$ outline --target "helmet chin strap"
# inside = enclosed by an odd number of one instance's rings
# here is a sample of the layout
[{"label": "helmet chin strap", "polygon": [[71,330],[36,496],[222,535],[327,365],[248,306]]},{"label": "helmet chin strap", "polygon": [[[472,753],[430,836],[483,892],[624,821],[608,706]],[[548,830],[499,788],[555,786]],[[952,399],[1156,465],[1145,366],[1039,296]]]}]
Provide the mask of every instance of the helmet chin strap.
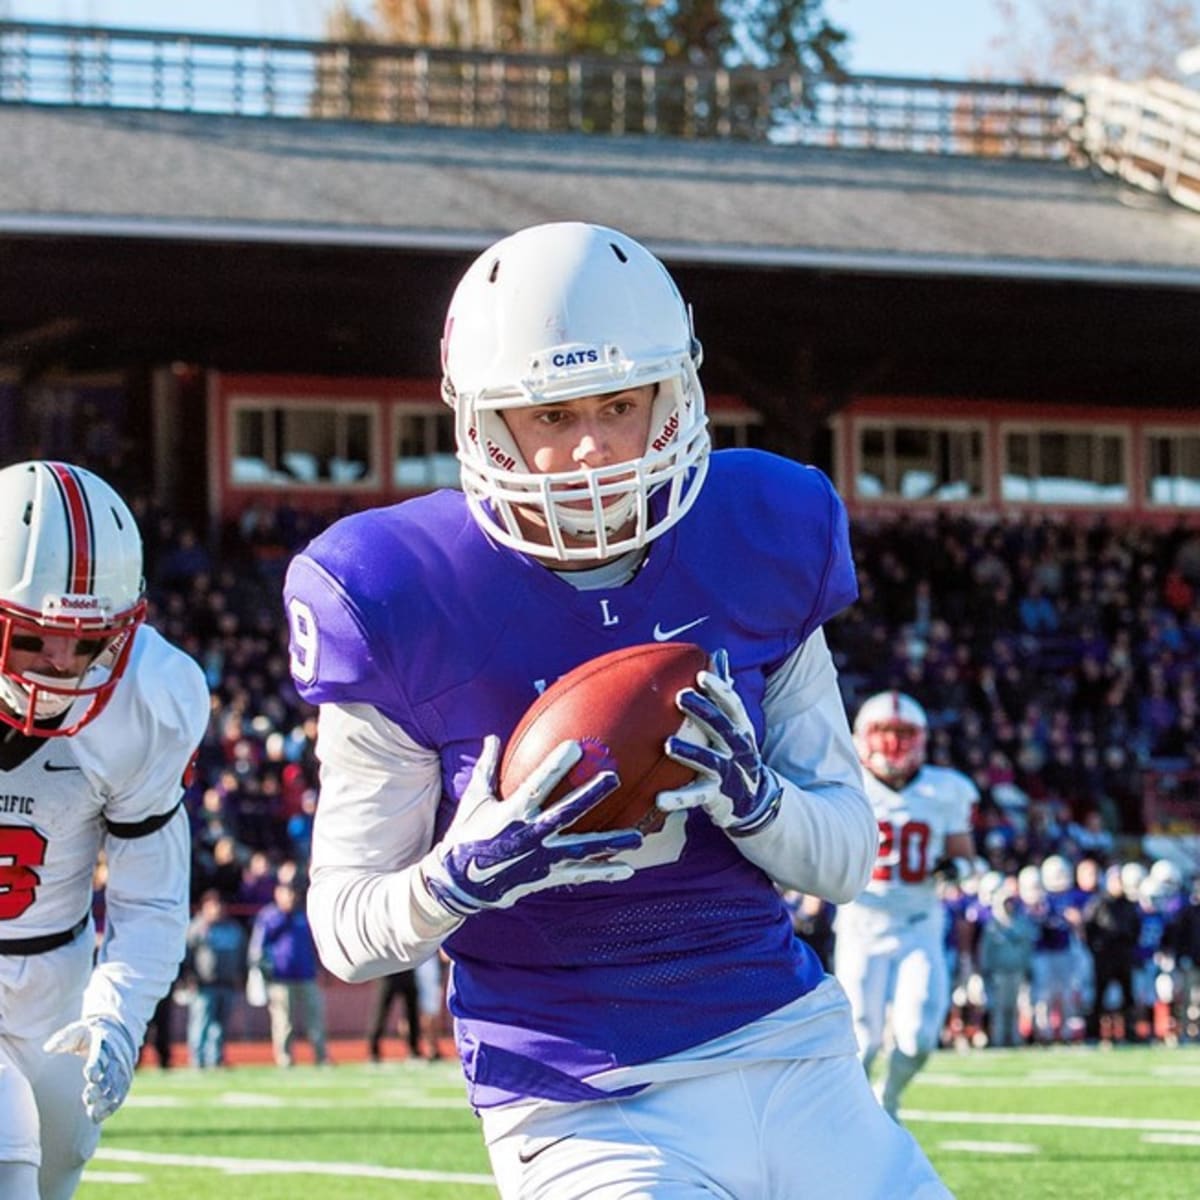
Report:
[{"label": "helmet chin strap", "polygon": [[34,721],[47,720],[62,715],[71,705],[77,697],[74,693],[63,693],[49,688],[78,688],[87,672],[68,678],[49,677],[27,671],[24,678],[29,684],[19,683],[8,676],[0,676],[0,697],[18,717],[28,717],[31,701],[34,707],[33,716]]},{"label": "helmet chin strap", "polygon": [[110,672],[124,638],[118,637],[78,675],[66,677],[50,676],[26,670],[19,678],[5,672],[0,672],[0,700],[19,718],[28,719],[31,699],[34,707],[32,719],[36,722],[50,721],[65,714],[79,697],[79,690],[92,675],[92,682],[103,681],[98,672]]},{"label": "helmet chin strap", "polygon": [[[561,505],[555,505],[553,515],[560,529],[570,536],[587,539],[597,540],[596,522],[589,516]],[[633,518],[637,504],[637,496],[631,493],[604,510],[604,527],[610,535],[618,532]]]},{"label": "helmet chin strap", "polygon": [[893,766],[881,752],[872,752],[869,764],[873,774],[891,787],[903,786],[916,775],[917,767],[899,769]]}]

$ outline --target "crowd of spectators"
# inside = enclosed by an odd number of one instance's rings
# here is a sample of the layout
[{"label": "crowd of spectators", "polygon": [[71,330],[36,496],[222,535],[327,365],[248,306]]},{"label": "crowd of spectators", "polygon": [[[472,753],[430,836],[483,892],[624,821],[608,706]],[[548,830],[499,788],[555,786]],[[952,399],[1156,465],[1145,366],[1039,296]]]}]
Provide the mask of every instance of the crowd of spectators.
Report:
[{"label": "crowd of spectators", "polygon": [[987,524],[967,517],[942,515],[929,522],[900,518],[856,524],[853,534],[862,596],[829,630],[849,709],[880,688],[897,687],[920,699],[931,717],[930,759],[968,772],[981,791],[975,833],[979,853],[994,867],[1013,871],[1054,853],[1110,859],[1115,841],[1145,833],[1144,802],[1148,780],[1194,780],[1200,773],[1200,740],[1194,734],[1200,698],[1200,532],[1181,525],[1168,529],[1115,525],[1099,519],[1071,525],[1033,516]]}]

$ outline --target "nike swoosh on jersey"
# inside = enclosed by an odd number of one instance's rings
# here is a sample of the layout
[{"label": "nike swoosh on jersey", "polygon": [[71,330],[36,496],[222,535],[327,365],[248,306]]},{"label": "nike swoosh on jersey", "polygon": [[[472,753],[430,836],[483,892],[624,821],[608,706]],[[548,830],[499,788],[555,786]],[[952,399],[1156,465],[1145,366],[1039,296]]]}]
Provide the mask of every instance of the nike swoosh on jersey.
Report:
[{"label": "nike swoosh on jersey", "polygon": [[80,771],[81,767],[77,765],[66,765],[56,764],[44,761],[43,766],[44,770],[52,772],[69,771]]},{"label": "nike swoosh on jersey", "polygon": [[534,851],[530,850],[514,858],[506,859],[489,867],[480,867],[477,859],[473,857],[468,861],[465,871],[466,877],[471,883],[480,884],[488,883],[497,876],[531,855]]},{"label": "nike swoosh on jersey", "polygon": [[529,1147],[522,1147],[518,1152],[518,1160],[523,1164],[529,1163],[545,1151],[558,1144],[575,1136],[573,1132],[558,1137],[546,1140]]},{"label": "nike swoosh on jersey", "polygon": [[667,630],[663,630],[660,623],[656,623],[653,632],[653,637],[656,642],[664,642],[669,641],[683,633],[703,623],[710,618],[706,615],[677,627]]}]

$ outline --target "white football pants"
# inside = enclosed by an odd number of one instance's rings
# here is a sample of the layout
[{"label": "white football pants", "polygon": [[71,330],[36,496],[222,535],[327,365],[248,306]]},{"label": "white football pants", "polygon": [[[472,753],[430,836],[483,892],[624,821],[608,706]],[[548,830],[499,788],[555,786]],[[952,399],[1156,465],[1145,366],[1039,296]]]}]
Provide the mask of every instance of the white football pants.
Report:
[{"label": "white football pants", "polygon": [[914,1059],[937,1048],[949,1003],[949,987],[942,945],[943,922],[940,916],[880,929],[876,914],[865,914],[862,920],[851,910],[843,909],[838,921],[835,948],[835,973],[850,1000],[860,1055],[868,1068],[882,1044],[890,1005],[892,1041],[901,1052]]},{"label": "white football pants", "polygon": [[538,1109],[513,1130],[489,1142],[488,1150],[503,1200],[695,1200],[702,1197],[743,1200],[945,1200],[951,1196],[910,1134],[891,1120],[875,1100],[856,1056],[842,1053],[834,1057],[785,1062],[762,1062],[650,1087],[632,1097]]}]

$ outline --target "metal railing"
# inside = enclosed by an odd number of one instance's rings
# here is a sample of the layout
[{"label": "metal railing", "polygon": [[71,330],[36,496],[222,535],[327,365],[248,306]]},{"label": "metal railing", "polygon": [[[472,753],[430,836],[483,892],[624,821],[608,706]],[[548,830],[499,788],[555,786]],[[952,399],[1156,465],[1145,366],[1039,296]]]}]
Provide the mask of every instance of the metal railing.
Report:
[{"label": "metal railing", "polygon": [[1094,75],[1073,82],[1069,89],[1073,99],[1067,110],[1070,136],[1081,152],[1100,169],[1146,191],[1164,194],[1181,205],[1200,211],[1200,94],[1193,90],[1158,78],[1134,83]]},{"label": "metal railing", "polygon": [[0,21],[0,104],[83,106],[289,118],[358,120],[422,125],[726,139],[940,154],[1062,159],[1071,151],[1064,120],[1064,93],[1057,87],[864,75],[839,78],[790,70],[725,69],[600,57],[525,55],[366,43],[321,42]]}]

